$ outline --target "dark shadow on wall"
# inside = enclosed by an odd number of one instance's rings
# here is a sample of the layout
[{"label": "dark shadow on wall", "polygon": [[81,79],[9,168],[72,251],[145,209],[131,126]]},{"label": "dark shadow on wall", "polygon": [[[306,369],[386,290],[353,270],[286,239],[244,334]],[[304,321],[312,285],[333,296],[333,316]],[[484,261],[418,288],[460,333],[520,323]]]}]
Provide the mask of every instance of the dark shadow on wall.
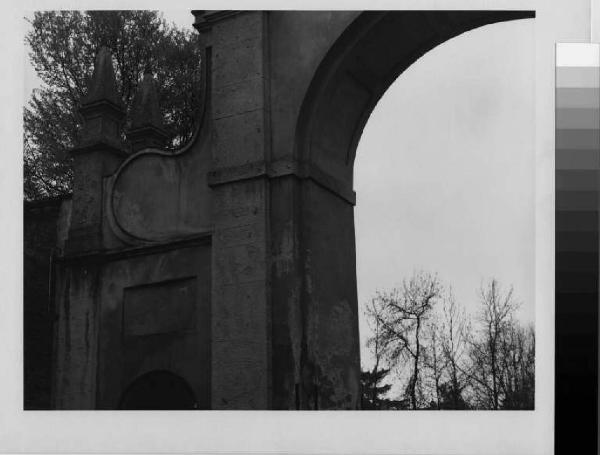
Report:
[{"label": "dark shadow on wall", "polygon": [[33,201],[25,201],[24,206],[24,229],[23,233],[24,245],[23,315],[24,343],[24,398],[23,405],[25,410],[41,410],[50,409],[52,357],[53,341],[53,323],[54,319],[50,296],[51,290],[52,259],[58,240],[58,223],[61,206],[71,196],[65,196]]},{"label": "dark shadow on wall", "polygon": [[198,409],[198,404],[191,388],[183,378],[168,371],[160,370],[156,370],[145,374],[136,379],[124,392],[119,405],[118,409],[125,410],[191,410]]}]

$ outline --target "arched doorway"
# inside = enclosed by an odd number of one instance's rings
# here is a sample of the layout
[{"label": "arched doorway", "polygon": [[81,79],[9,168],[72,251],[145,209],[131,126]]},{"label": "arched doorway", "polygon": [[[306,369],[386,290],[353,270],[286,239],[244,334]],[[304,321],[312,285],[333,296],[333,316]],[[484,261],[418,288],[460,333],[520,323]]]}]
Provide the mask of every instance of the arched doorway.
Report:
[{"label": "arched doorway", "polygon": [[119,409],[124,410],[190,410],[197,409],[198,405],[192,389],[184,379],[168,371],[161,370],[147,373],[139,377],[127,387],[121,398],[119,405]]}]

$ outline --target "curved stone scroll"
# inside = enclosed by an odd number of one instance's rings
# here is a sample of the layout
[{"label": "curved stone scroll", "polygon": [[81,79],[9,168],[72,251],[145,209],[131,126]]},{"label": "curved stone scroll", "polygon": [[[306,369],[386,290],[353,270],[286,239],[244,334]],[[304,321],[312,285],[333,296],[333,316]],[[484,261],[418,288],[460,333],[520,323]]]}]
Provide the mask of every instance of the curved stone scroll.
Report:
[{"label": "curved stone scroll", "polygon": [[188,237],[211,230],[209,188],[207,184],[207,174],[210,164],[210,152],[208,119],[210,83],[210,51],[208,47],[203,54],[202,95],[202,105],[201,114],[193,136],[187,145],[175,152],[167,152],[156,149],[146,149],[134,154],[124,161],[115,174],[109,178],[108,185],[107,215],[110,227],[120,239],[129,244],[143,242],[152,243]]}]

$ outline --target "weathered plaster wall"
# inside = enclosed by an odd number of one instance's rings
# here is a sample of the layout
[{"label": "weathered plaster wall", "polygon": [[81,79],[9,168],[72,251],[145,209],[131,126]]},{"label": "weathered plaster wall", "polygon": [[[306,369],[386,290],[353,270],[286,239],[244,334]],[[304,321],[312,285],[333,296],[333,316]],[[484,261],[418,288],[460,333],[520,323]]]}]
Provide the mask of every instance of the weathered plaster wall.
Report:
[{"label": "weathered plaster wall", "polygon": [[209,139],[209,132],[205,131],[197,140],[182,152],[175,153],[152,151],[139,154],[127,161],[115,175],[108,180],[106,208],[112,212],[107,214],[116,224],[115,228],[136,240],[149,241],[161,241],[194,235],[200,232],[207,232],[212,228],[210,190],[207,185],[207,176],[211,166],[211,157]]},{"label": "weathered plaster wall", "polygon": [[68,240],[65,247],[70,252],[80,253],[84,251],[98,250],[105,247],[103,228],[105,221],[105,212],[103,208],[103,186],[105,178],[113,174],[123,159],[118,153],[109,149],[105,150],[99,149],[76,151],[74,158],[74,167],[75,171],[73,182],[72,211],[70,219]]},{"label": "weathered plaster wall", "polygon": [[98,292],[100,297],[99,318],[98,400],[97,407],[101,409],[113,409],[118,406],[123,392],[135,379],[145,373],[156,370],[167,370],[183,378],[192,388],[201,409],[210,409],[210,341],[211,337],[210,272],[211,251],[208,237],[201,245],[179,247],[169,251],[127,256],[107,263],[103,270],[101,287]]},{"label": "weathered plaster wall", "polygon": [[[333,43],[347,26],[358,16],[357,12],[332,12],[328,11],[292,12],[273,11],[269,13],[269,26],[272,129],[272,164],[276,178],[270,179],[270,207],[272,322],[273,407],[279,409],[356,408],[359,355],[343,358],[348,351],[358,347],[357,307],[351,298],[342,298],[334,293],[341,286],[351,294],[353,285],[355,293],[355,275],[335,283],[326,268],[334,265],[342,274],[345,269],[351,275],[355,272],[351,265],[355,259],[346,263],[335,263],[339,251],[347,251],[350,256],[354,250],[353,221],[331,237],[308,250],[305,246],[316,239],[309,229],[336,229],[313,214],[318,213],[328,216],[333,196],[310,181],[299,178],[298,173],[286,175],[282,170],[300,170],[302,161],[298,154],[296,139],[298,118],[309,87],[319,65]],[[344,327],[340,327],[341,320],[336,320],[334,328],[327,325],[332,322],[331,315],[339,305],[344,306]],[[347,330],[341,350],[330,342],[330,335],[339,336],[338,329]],[[349,375],[357,378],[350,387],[355,396],[350,398],[343,391],[347,391]],[[352,238],[342,234],[349,229],[352,233]],[[344,371],[337,369],[345,360]],[[345,252],[342,259],[347,259]]]},{"label": "weathered plaster wall", "polygon": [[61,262],[57,278],[58,288],[57,315],[55,406],[60,409],[115,409],[125,388],[141,374],[154,370],[166,370],[176,373],[187,381],[194,391],[200,408],[210,409],[210,324],[211,316],[210,293],[210,236],[186,244],[151,250],[132,250],[94,258],[86,257]]},{"label": "weathered plaster wall", "polygon": [[94,409],[96,404],[97,330],[97,309],[99,305],[100,271],[98,265],[92,261],[88,263],[80,263],[75,268],[57,264],[56,312],[57,312],[54,367],[55,378],[53,394],[53,407],[60,409]]},{"label": "weathered plaster wall", "polygon": [[305,326],[304,333],[306,349],[304,361],[306,373],[305,380],[312,382],[313,388],[307,387],[307,400],[311,408],[326,409],[358,409],[359,403],[360,351],[359,347],[358,314],[355,257],[355,239],[353,206],[315,183],[307,181],[303,188],[302,224],[303,272],[306,280],[303,298],[303,310],[305,314]]}]

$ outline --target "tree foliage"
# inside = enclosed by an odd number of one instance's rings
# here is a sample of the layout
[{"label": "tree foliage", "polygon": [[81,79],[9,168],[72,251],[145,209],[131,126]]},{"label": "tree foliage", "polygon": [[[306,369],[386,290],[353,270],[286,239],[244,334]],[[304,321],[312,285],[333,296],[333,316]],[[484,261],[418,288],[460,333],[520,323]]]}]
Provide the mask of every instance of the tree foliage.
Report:
[{"label": "tree foliage", "polygon": [[[366,315],[373,335],[366,342],[375,358],[375,367],[362,373],[363,395],[363,407],[370,409],[533,409],[535,386],[535,339],[533,326],[522,326],[515,317],[519,306],[513,296],[512,288],[505,292],[494,278],[480,288],[480,310],[473,324],[462,306],[456,301],[451,289],[442,285],[436,276],[421,271],[397,288],[387,292],[379,292],[367,308]],[[395,384],[389,382],[384,386],[379,385],[385,376],[390,382],[390,368],[396,373]],[[399,395],[392,401],[390,395],[399,391]]]},{"label": "tree foliage", "polygon": [[[129,111],[137,86],[145,69],[149,67],[156,76],[165,127],[170,135],[169,147],[178,147],[191,138],[200,107],[200,48],[195,34],[168,24],[157,11],[46,11],[35,13],[30,22],[32,29],[26,36],[30,60],[42,82],[42,87],[34,91],[24,111],[24,188],[26,198],[31,199],[62,194],[70,192],[72,178],[71,163],[68,151],[77,143],[77,136],[82,120],[78,112],[78,104],[86,92],[88,79],[92,74],[94,58],[100,46],[108,46],[113,56],[119,93]],[[129,114],[124,125],[126,130],[130,121]]]}]

